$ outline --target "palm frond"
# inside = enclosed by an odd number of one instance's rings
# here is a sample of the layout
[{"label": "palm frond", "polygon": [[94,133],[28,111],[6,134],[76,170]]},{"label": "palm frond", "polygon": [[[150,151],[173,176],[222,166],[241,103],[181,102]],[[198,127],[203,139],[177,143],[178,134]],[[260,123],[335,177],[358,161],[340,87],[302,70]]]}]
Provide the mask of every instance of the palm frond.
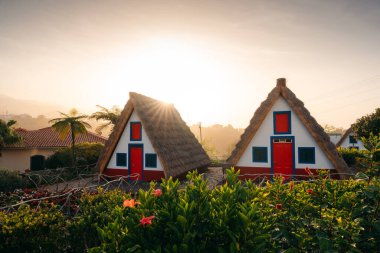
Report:
[{"label": "palm frond", "polygon": [[52,126],[59,134],[59,138],[63,140],[64,139],[67,137],[70,132],[70,124],[66,121],[59,121],[52,125]]},{"label": "palm frond", "polygon": [[97,121],[101,120],[105,121],[109,121],[110,123],[115,125],[120,117],[121,111],[118,107],[115,106],[111,108],[113,109],[108,109],[102,106],[98,105],[97,105],[101,110],[92,114],[90,117],[90,118],[98,120]]},{"label": "palm frond", "polygon": [[8,126],[6,127],[11,127],[13,125],[17,123],[17,121],[15,120],[9,120],[6,125]]},{"label": "palm frond", "polygon": [[7,122],[4,121],[0,119],[0,148],[7,144],[11,144],[20,141],[22,138],[10,127],[16,123],[16,121],[14,120],[10,120]]},{"label": "palm frond", "polygon": [[103,124],[102,124],[97,127],[95,131],[100,135],[101,135],[103,130],[108,127],[112,124],[111,122],[107,122]]}]

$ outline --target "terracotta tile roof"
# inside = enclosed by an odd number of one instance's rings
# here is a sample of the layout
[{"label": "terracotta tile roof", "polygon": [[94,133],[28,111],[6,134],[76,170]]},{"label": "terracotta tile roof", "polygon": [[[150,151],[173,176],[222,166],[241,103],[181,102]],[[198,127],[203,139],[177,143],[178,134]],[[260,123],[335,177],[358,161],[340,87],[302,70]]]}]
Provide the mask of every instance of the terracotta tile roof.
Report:
[{"label": "terracotta tile roof", "polygon": [[[23,148],[38,148],[65,147],[71,145],[71,134],[69,133],[67,137],[63,140],[59,138],[59,134],[52,127],[49,127],[36,130],[28,130],[20,128],[15,129],[16,133],[22,137],[22,141],[9,145],[5,146],[4,149]],[[76,138],[76,143],[93,142],[105,143],[106,142],[105,138],[94,133],[89,132],[85,134],[79,134]]]},{"label": "terracotta tile roof", "polygon": [[191,170],[203,168],[210,163],[210,159],[190,129],[182,119],[180,115],[173,105],[169,105],[137,93],[130,92],[130,98],[121,114],[119,121],[106,144],[103,155],[100,157],[98,165],[101,173],[103,172],[109,162],[119,140],[133,111],[136,111],[149,138],[163,166],[165,177],[169,178],[170,176],[177,177]]},{"label": "terracotta tile roof", "polygon": [[[338,172],[343,173],[351,173],[351,172],[346,163],[336,150],[335,145],[331,142],[329,137],[315,119],[305,107],[303,102],[297,98],[293,92],[288,87],[287,89],[285,79],[281,78],[277,80],[277,85],[268,95],[267,99],[262,102],[260,106],[255,112],[251,120],[249,125],[245,130],[230,157],[228,158],[227,163],[232,166],[236,165],[252,139],[255,135],[266,116],[270,111],[275,102],[281,97],[286,101],[299,118],[308,131]],[[342,173],[342,177],[346,177]]]}]

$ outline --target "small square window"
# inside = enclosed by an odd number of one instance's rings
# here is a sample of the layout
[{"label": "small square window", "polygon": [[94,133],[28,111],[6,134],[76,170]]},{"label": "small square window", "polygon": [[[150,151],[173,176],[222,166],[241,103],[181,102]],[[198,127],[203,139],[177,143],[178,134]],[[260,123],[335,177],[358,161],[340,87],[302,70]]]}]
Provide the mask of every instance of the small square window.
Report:
[{"label": "small square window", "polygon": [[145,154],[145,167],[154,168],[158,167],[157,166],[157,155],[155,154]]},{"label": "small square window", "polygon": [[260,162],[264,163],[268,162],[267,147],[252,147],[252,161],[255,162]]},{"label": "small square window", "polygon": [[274,121],[274,134],[291,134],[291,112],[289,111],[286,111],[282,112],[275,112],[273,113]]},{"label": "small square window", "polygon": [[352,144],[356,144],[357,143],[357,139],[353,136],[350,135],[349,138],[349,143]]},{"label": "small square window", "polygon": [[117,153],[116,156],[116,166],[122,166],[126,167],[127,165],[127,154],[125,153]]},{"label": "small square window", "polygon": [[142,139],[141,134],[142,136],[142,132],[141,123],[139,122],[131,122],[130,125],[130,140],[133,141],[141,141]]},{"label": "small square window", "polygon": [[298,162],[304,164],[315,164],[315,148],[313,147],[299,147],[298,150]]}]

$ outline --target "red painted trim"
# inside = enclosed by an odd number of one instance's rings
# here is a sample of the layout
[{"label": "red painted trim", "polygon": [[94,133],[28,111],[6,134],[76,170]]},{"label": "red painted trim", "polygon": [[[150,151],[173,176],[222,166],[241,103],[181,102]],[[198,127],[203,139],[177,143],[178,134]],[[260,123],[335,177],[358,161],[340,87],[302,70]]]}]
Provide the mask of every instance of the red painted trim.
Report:
[{"label": "red painted trim", "polygon": [[[309,168],[310,172],[314,175],[309,175],[305,168],[296,168],[296,178],[299,179],[307,179],[308,176],[311,176],[318,175],[318,174],[317,170],[321,170],[321,168]],[[330,172],[330,174],[334,174],[330,177],[333,179],[338,179],[340,178],[335,169],[331,169]],[[300,177],[297,177],[298,176]]]},{"label": "red painted trim", "polygon": [[164,171],[158,171],[148,170],[144,170],[144,181],[161,181],[163,177],[164,179],[165,177]]},{"label": "red painted trim", "polygon": [[[144,170],[144,181],[161,181],[165,176],[164,171],[158,171],[148,170]],[[128,169],[121,169],[111,168],[107,168],[103,171],[103,175],[104,175],[112,177],[127,177],[129,176],[128,172]]]},{"label": "red painted trim", "polygon": [[[235,170],[240,170],[240,174],[239,179],[243,180],[248,179],[252,179],[263,178],[264,176],[269,179],[271,178],[270,176],[271,172],[271,168],[261,167],[249,167],[235,166]],[[312,176],[307,173],[306,168],[296,168],[296,178],[299,179],[308,179],[308,176]],[[332,174],[336,174],[331,176],[331,178],[335,179],[339,179],[339,175],[338,175],[336,170],[334,169],[330,170],[331,175]],[[313,174],[314,175],[318,175],[317,170],[321,170],[317,168],[309,168],[309,169]]]},{"label": "red painted trim", "polygon": [[115,177],[120,176],[128,177],[128,169],[122,169],[110,168],[106,168],[103,172],[102,174],[109,176]]}]

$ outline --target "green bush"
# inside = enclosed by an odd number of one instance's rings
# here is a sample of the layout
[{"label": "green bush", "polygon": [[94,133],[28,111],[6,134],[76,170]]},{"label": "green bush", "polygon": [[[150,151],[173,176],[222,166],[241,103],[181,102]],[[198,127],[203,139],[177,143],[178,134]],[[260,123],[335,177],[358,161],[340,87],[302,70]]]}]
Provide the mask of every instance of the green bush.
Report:
[{"label": "green bush", "polygon": [[348,166],[352,167],[357,165],[359,159],[360,160],[361,158],[365,158],[365,154],[363,153],[366,151],[362,151],[355,149],[351,149],[339,147],[338,150],[342,157],[344,159]]},{"label": "green bush", "polygon": [[19,252],[63,252],[67,251],[69,244],[65,242],[67,226],[68,223],[63,214],[55,206],[50,208],[43,208],[35,210],[28,205],[22,205],[17,212],[12,212],[8,214],[4,212],[0,212],[0,252],[8,253]]},{"label": "green bush", "polygon": [[[76,216],[62,212],[57,204],[43,202],[36,210],[24,205],[14,212],[0,212],[0,252],[172,252],[374,252],[380,248],[380,180],[375,177],[370,180],[329,180],[327,172],[323,172],[311,182],[292,182],[284,184],[282,178],[278,178],[261,188],[250,181],[243,182],[238,180],[238,174],[232,170],[227,170],[226,184],[214,189],[209,189],[206,182],[195,172],[188,174],[188,183],[181,189],[178,180],[164,180],[159,186],[152,182],[148,191],[140,190],[135,196],[119,191],[102,192],[100,188],[98,194],[85,194],[78,200],[79,212]],[[19,242],[22,237],[25,241]]]},{"label": "green bush", "polygon": [[[97,162],[98,158],[104,147],[104,145],[100,143],[81,143],[76,145],[75,149],[76,151],[77,165],[79,166],[95,164]],[[45,160],[45,168],[50,169],[69,167],[73,166],[72,163],[72,154],[71,148],[67,147],[59,150]]]},{"label": "green bush", "polygon": [[30,186],[30,185],[27,180],[26,180],[21,176],[19,172],[15,171],[11,171],[6,169],[0,169],[0,192],[6,192],[13,191],[16,189],[25,188]]}]

